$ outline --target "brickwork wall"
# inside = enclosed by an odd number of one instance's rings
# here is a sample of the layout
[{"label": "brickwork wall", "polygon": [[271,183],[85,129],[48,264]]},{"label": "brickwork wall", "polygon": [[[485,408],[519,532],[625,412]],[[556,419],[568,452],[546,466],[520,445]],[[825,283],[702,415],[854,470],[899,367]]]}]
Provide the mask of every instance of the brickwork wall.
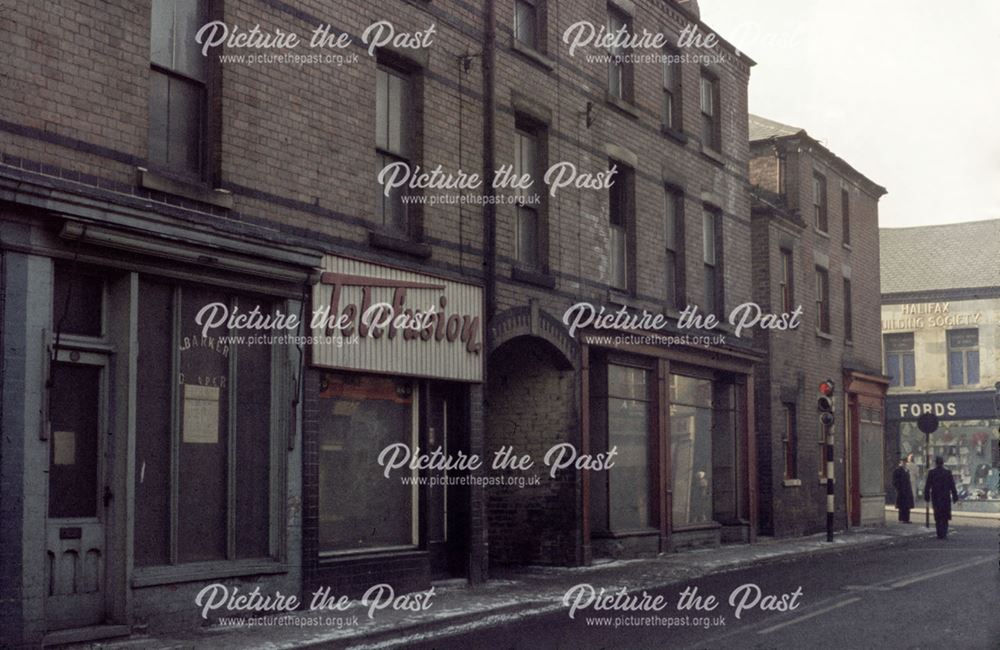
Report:
[{"label": "brickwork wall", "polygon": [[[794,257],[794,304],[803,306],[802,324],[795,330],[764,333],[756,343],[768,351],[768,369],[758,369],[759,386],[757,403],[758,445],[762,465],[769,463],[772,472],[760,476],[764,507],[770,494],[770,513],[762,514],[762,521],[772,524],[773,534],[780,536],[806,534],[825,529],[826,487],[818,478],[824,459],[815,404],[818,384],[828,378],[837,382],[837,418],[835,426],[836,518],[838,527],[846,526],[844,407],[843,374],[845,367],[862,368],[877,375],[881,368],[880,301],[878,247],[877,198],[866,186],[833,166],[828,156],[818,150],[797,152],[798,144],[785,146],[788,173],[786,201],[789,210],[799,212],[806,226],[800,229],[777,219],[754,226],[754,262],[767,268],[772,281],[763,282],[764,272],[756,274],[755,298],[765,310],[780,310],[780,248],[791,243]],[[802,485],[784,485],[783,404],[792,395],[797,408],[798,430],[798,474]],[[818,263],[828,267],[830,292],[830,335],[817,334],[815,269]],[[769,142],[752,145],[751,182],[767,189],[777,189],[767,171],[775,167],[775,152]],[[829,233],[821,233],[813,226],[813,170],[826,176]],[[853,340],[845,342],[843,277],[852,279]],[[844,246],[841,195],[842,184],[849,189],[851,244]]]}]

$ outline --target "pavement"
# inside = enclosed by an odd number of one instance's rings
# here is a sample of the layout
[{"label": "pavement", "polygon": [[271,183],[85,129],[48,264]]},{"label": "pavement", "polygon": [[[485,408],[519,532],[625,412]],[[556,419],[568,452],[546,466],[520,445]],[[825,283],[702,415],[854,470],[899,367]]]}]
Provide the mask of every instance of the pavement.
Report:
[{"label": "pavement", "polygon": [[457,582],[437,583],[430,608],[420,612],[382,610],[369,617],[367,608],[354,601],[346,611],[322,612],[296,612],[282,616],[279,624],[272,618],[259,625],[238,627],[214,625],[191,632],[155,636],[137,635],[125,640],[87,644],[93,650],[129,650],[133,648],[160,650],[216,649],[277,650],[289,648],[404,647],[408,640],[424,639],[438,629],[464,625],[472,629],[496,624],[516,618],[539,616],[565,609],[561,601],[568,588],[581,583],[612,588],[627,584],[630,591],[657,589],[705,576],[829,553],[849,552],[910,542],[934,535],[934,528],[926,529],[919,523],[905,525],[890,521],[885,527],[859,528],[837,533],[833,542],[827,542],[824,534],[798,538],[759,538],[756,543],[664,554],[654,558],[598,562],[588,567],[530,567],[506,571],[493,571],[487,584],[472,586]]},{"label": "pavement", "polygon": [[805,555],[777,562],[718,572],[657,589],[636,590],[628,583],[616,585],[629,588],[628,597],[607,604],[572,601],[580,606],[529,616],[494,616],[489,625],[460,624],[388,642],[363,644],[354,648],[424,650],[649,650],[657,648],[680,650],[921,650],[960,648],[964,650],[1000,650],[1000,618],[995,614],[1000,597],[997,544],[1000,530],[995,521],[956,517],[946,540],[930,535],[914,535],[902,543]]}]

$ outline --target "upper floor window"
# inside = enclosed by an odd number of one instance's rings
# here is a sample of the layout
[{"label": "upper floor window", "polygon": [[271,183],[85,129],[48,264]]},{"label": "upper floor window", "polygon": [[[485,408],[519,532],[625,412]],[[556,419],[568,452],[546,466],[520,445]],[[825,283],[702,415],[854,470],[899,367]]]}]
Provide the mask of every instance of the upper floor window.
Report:
[{"label": "upper floor window", "polygon": [[[609,49],[608,92],[611,97],[631,102],[631,65],[627,60],[626,56],[628,52],[627,48],[617,45],[612,45]],[[608,6],[608,32],[613,35],[623,30],[627,33],[631,28],[629,16],[616,7]]]},{"label": "upper floor window", "polygon": [[700,82],[700,106],[702,122],[701,134],[702,146],[717,151],[721,150],[720,141],[721,137],[718,118],[719,90],[718,80],[703,70]]},{"label": "upper floor window", "polygon": [[704,295],[705,309],[710,313],[721,314],[723,307],[721,262],[720,247],[721,215],[716,210],[705,208],[703,212],[703,251],[704,273]]},{"label": "upper floor window", "polygon": [[516,259],[522,266],[537,269],[540,265],[540,230],[541,226],[540,201],[541,196],[537,189],[541,184],[539,172],[540,162],[541,134],[539,128],[517,119],[514,142],[514,173],[518,178],[527,177],[532,181],[529,187],[518,189],[516,199]]},{"label": "upper floor window", "polygon": [[842,221],[843,235],[843,242],[846,246],[851,244],[850,211],[850,193],[845,187],[841,192]]},{"label": "upper floor window", "polygon": [[853,337],[853,305],[851,280],[848,278],[843,278],[844,324],[844,337],[845,341],[852,341]]},{"label": "upper floor window", "polygon": [[664,49],[662,122],[664,127],[676,131],[682,131],[681,117],[682,113],[681,88],[681,67],[679,53],[674,49],[669,47]]},{"label": "upper floor window", "polygon": [[[391,164],[411,165],[411,137],[409,100],[411,96],[411,81],[409,75],[380,64],[376,71],[376,114],[375,118],[377,171],[381,172]],[[408,233],[408,209],[404,200],[405,190],[399,187],[387,189],[379,184],[376,200],[376,217],[380,223],[390,229]]]},{"label": "upper floor window", "polygon": [[515,0],[514,35],[517,43],[539,51],[539,31],[540,21],[538,0]]},{"label": "upper floor window", "polygon": [[896,334],[886,334],[883,341],[885,350],[885,371],[890,379],[890,387],[911,387],[915,385],[914,333],[898,333]]},{"label": "upper floor window", "polygon": [[610,254],[610,283],[612,287],[627,291],[630,287],[629,279],[632,269],[629,240],[631,236],[630,228],[633,223],[634,200],[631,169],[619,162],[611,160],[608,165],[617,165],[618,171],[609,190]]},{"label": "upper floor window", "polygon": [[978,385],[980,379],[979,368],[978,329],[962,329],[947,331],[948,347],[948,362],[949,386],[973,386]]},{"label": "upper floor window", "polygon": [[781,297],[781,307],[783,312],[791,312],[794,298],[793,296],[794,260],[792,250],[781,249],[780,253],[781,265],[779,280],[779,285]]},{"label": "upper floor window", "polygon": [[813,173],[813,201],[814,227],[824,233],[828,233],[827,194],[826,181],[825,177],[818,173]]},{"label": "upper floor window", "polygon": [[828,271],[825,268],[816,266],[816,326],[818,331],[826,334],[830,334],[830,304],[829,281]]},{"label": "upper floor window", "polygon": [[148,156],[150,165],[160,170],[194,180],[200,180],[204,177],[205,158],[208,58],[202,55],[195,38],[197,31],[206,21],[204,2],[196,1],[152,0],[150,51],[150,91],[148,145]]},{"label": "upper floor window", "polygon": [[797,432],[796,409],[795,404],[785,403],[782,408],[783,414],[783,425],[784,429],[782,439],[784,450],[784,480],[793,480],[798,478],[798,468],[797,464],[798,456],[798,437]]},{"label": "upper floor window", "polygon": [[679,192],[667,189],[665,197],[666,282],[666,296],[668,308],[680,308],[683,294],[683,281],[682,277],[683,263],[683,210],[682,205],[683,197]]}]

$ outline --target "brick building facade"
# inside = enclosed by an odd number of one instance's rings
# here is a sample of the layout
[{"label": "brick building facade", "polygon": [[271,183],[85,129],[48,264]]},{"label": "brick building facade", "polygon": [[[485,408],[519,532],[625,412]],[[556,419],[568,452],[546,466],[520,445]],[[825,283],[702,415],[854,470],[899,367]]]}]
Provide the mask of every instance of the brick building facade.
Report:
[{"label": "brick building facade", "polygon": [[[381,381],[360,369],[340,371],[316,364],[317,350],[290,343],[225,347],[219,336],[254,332],[222,326],[201,337],[192,309],[213,300],[238,309],[299,313],[335,259],[362,259],[382,282],[395,273],[421,273],[410,285],[459,287],[482,292],[482,211],[450,205],[410,210],[404,225],[385,217],[375,178],[383,148],[428,168],[482,170],[482,13],[458,2],[398,2],[384,7],[346,2],[156,2],[17,4],[4,13],[0,33],[9,46],[0,101],[0,237],[3,249],[3,312],[2,587],[3,644],[58,642],[203,623],[193,599],[210,582],[268,593],[308,593],[319,584],[349,596],[380,581],[404,591],[427,586],[434,573],[481,578],[486,546],[481,487],[454,491],[452,513],[461,518],[460,543],[438,546],[425,524],[444,509],[428,487],[401,494],[399,484],[368,485],[369,494],[410,504],[397,523],[325,539],[327,521],[369,513],[344,510],[366,492],[323,501],[324,452],[336,455],[338,430],[330,413],[386,404],[423,447],[446,409],[466,451],[482,445],[479,381],[394,372]],[[203,56],[193,36],[210,19],[241,28],[309,34],[323,24],[334,37],[347,34],[345,47],[321,49],[324,59],[301,62],[263,57],[282,51],[216,47]],[[381,140],[377,103],[398,101],[386,87],[407,83],[407,142]],[[435,26],[432,46],[369,48],[364,31],[382,19],[411,34]],[[384,403],[350,390],[390,391]],[[222,61],[220,53],[261,57]],[[96,391],[73,392],[79,383],[98,387]],[[434,289],[410,289],[421,300]],[[76,484],[84,498],[70,498]]]},{"label": "brick building facade", "polygon": [[[687,61],[626,63],[621,69],[587,58],[604,51],[593,47],[568,48],[564,37],[578,21],[665,34],[669,45],[652,53],[674,52],[682,30],[693,24],[704,34],[712,30],[686,11],[692,4],[615,1],[610,2],[532,3],[526,19],[534,26],[520,34],[513,3],[498,3],[495,139],[498,164],[516,162],[522,146],[543,170],[565,160],[590,173],[618,169],[613,190],[559,191],[542,197],[539,209],[524,216],[529,225],[539,222],[538,249],[525,250],[521,207],[500,204],[497,209],[496,314],[492,321],[486,419],[486,447],[491,453],[507,445],[540,458],[552,445],[570,442],[582,453],[601,454],[615,447],[625,456],[611,472],[564,471],[526,489],[492,488],[488,498],[491,564],[586,564],[595,556],[625,556],[754,536],[753,495],[745,487],[756,466],[748,443],[752,352],[746,338],[727,337],[727,344],[713,348],[632,344],[567,336],[563,313],[577,302],[667,315],[673,329],[680,310],[688,303],[721,315],[751,298],[749,198],[747,194],[747,85],[751,61],[722,41],[712,50],[686,47]],[[731,457],[717,453],[713,480],[708,446],[698,448],[701,478],[691,464],[695,428],[684,441],[679,430],[701,417],[723,421],[727,407],[739,415],[729,428]],[[679,383],[690,382],[703,411],[676,404]],[[720,54],[701,64],[695,54]],[[729,447],[723,435],[718,449]]]},{"label": "brick building facade", "polygon": [[[721,344],[662,343],[586,328],[570,337],[562,316],[575,303],[667,314],[671,334],[685,304],[720,316],[753,298],[746,89],[752,62],[721,39],[704,46],[678,44],[686,29],[710,35],[693,2],[556,2],[411,0],[378,6],[330,0],[293,5],[275,0],[152,3],[17,5],[0,22],[12,56],[0,80],[0,231],[3,314],[0,609],[6,643],[62,642],[203,623],[193,599],[208,584],[307,595],[321,586],[351,597],[382,581],[403,592],[427,587],[436,578],[484,579],[491,564],[588,564],[594,556],[626,556],[754,538],[757,531],[754,364],[761,360],[748,335],[720,325]],[[536,459],[537,487],[411,486],[401,479],[444,478],[436,469],[382,475],[378,452],[391,443],[489,458],[504,445]],[[361,343],[241,342],[224,337],[259,333],[244,324],[198,327],[199,308],[212,304],[230,311],[300,314],[325,306],[346,317]],[[196,44],[198,28],[214,20],[242,29],[310,35],[322,24],[344,46],[286,51]],[[655,57],[607,61],[607,49],[582,44],[572,52],[563,35],[580,21],[665,35],[668,44],[615,52]],[[382,189],[377,172],[395,163],[486,178],[481,190]],[[419,335],[358,322],[359,311],[379,300],[443,316]],[[538,460],[560,442],[584,454],[621,454],[612,471],[564,470],[551,479]],[[581,174],[615,174],[609,185],[541,191],[543,169],[571,162]],[[507,164],[539,181],[529,193],[489,188],[493,172]],[[380,20],[411,36],[372,46]]]},{"label": "brick building facade", "polygon": [[757,368],[757,411],[762,531],[778,536],[808,534],[826,528],[825,442],[816,411],[817,386],[829,378],[836,383],[835,462],[835,527],[867,525],[883,522],[883,451],[879,436],[884,422],[884,395],[887,383],[881,373],[879,330],[879,247],[877,202],[886,190],[866,178],[801,129],[750,115],[750,178],[754,188],[753,226],[754,298],[766,312],[789,312],[802,307],[801,324],[795,330],[762,330],[755,340],[767,360]]}]

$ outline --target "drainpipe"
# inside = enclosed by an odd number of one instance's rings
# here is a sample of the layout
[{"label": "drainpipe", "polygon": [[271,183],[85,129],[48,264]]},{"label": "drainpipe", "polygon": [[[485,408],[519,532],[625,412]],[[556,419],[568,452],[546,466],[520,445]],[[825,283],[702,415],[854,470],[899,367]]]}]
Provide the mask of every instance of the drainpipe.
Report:
[{"label": "drainpipe", "polygon": [[485,310],[486,342],[485,351],[487,355],[492,346],[490,327],[496,311],[496,208],[492,198],[496,192],[492,185],[495,163],[495,48],[496,36],[494,0],[485,0],[483,13],[484,27],[484,41],[482,54],[483,112],[483,168],[484,190],[487,196],[483,209],[483,240],[485,283]]}]

